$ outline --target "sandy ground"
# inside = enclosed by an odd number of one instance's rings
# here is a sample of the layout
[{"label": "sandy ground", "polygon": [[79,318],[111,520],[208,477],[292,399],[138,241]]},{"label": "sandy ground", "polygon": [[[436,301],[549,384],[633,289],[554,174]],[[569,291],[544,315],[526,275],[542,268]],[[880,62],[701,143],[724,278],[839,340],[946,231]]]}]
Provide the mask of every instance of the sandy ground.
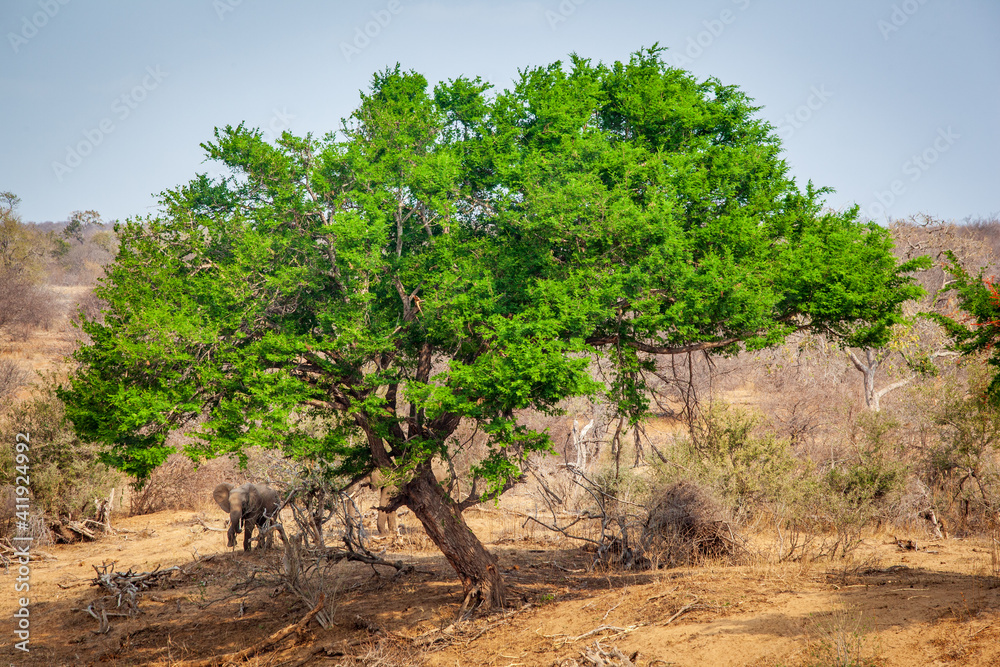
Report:
[{"label": "sandy ground", "polygon": [[[472,525],[498,555],[511,589],[508,612],[455,623],[463,595],[453,573],[416,527],[412,516],[403,516],[404,534],[392,543],[375,541],[388,557],[416,565],[417,571],[396,577],[356,562],[332,565],[326,577],[334,624],[325,630],[313,623],[304,634],[293,634],[253,658],[233,663],[251,665],[421,664],[446,666],[591,665],[603,653],[608,664],[663,665],[815,665],[840,664],[905,665],[1000,665],[1000,581],[994,576],[989,545],[983,540],[946,540],[922,544],[918,551],[901,551],[888,537],[868,539],[854,560],[807,564],[719,565],[638,573],[591,570],[592,555],[573,545],[513,528],[501,510],[469,513]],[[167,512],[115,521],[118,533],[95,542],[39,548],[30,571],[30,654],[14,650],[15,569],[0,575],[1,660],[18,665],[170,665],[240,650],[299,620],[309,610],[282,582],[280,549],[246,554],[226,549],[221,531],[225,517],[218,510]],[[94,570],[113,561],[115,570],[143,572],[180,565],[165,586],[142,593],[137,618],[110,618],[110,631],[98,635],[99,622],[82,610],[100,596]],[[836,662],[837,651],[854,658],[856,663]]]}]

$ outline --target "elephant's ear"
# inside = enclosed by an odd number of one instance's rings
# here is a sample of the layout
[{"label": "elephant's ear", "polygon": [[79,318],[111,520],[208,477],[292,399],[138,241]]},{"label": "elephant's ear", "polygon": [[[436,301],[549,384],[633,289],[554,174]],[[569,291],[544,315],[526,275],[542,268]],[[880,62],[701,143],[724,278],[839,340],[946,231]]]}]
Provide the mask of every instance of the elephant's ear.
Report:
[{"label": "elephant's ear", "polygon": [[226,513],[230,513],[231,509],[229,497],[232,489],[232,485],[227,483],[221,483],[213,490],[213,497],[215,501]]}]

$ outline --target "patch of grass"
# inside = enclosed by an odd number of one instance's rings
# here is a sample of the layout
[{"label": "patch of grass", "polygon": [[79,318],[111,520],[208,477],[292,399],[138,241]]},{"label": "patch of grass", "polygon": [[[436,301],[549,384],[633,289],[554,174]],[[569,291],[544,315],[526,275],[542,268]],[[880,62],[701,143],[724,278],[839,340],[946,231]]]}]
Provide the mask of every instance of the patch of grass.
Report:
[{"label": "patch of grass", "polygon": [[814,636],[809,645],[803,667],[878,667],[885,663],[881,656],[881,650],[876,638],[870,632],[870,628],[864,620],[862,612],[849,609],[841,609],[820,620],[815,618],[810,634]]}]

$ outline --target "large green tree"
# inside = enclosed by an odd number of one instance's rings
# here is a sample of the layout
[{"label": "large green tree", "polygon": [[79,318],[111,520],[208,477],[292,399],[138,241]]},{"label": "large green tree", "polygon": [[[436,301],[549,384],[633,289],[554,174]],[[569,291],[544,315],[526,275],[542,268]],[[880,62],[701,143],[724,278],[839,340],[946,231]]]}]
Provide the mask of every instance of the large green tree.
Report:
[{"label": "large green tree", "polygon": [[[272,145],[243,125],[221,129],[204,149],[231,174],[215,181],[203,175],[163,195],[160,215],[119,225],[120,250],[99,293],[108,303],[105,320],[84,325],[92,341],[75,353],[80,366],[62,396],[82,436],[106,444],[108,461],[141,478],[168,456],[167,432],[207,412],[197,456],[239,452],[250,445],[279,446],[291,455],[325,461],[337,473],[356,477],[376,467],[399,484],[390,508],[409,507],[456,570],[471,601],[502,606],[504,587],[495,560],[466,525],[462,511],[516,483],[527,456],[550,448],[548,436],[519,424],[521,410],[555,413],[565,397],[604,391],[619,411],[636,419],[646,409],[642,372],[654,355],[763,348],[802,328],[840,337],[852,345],[880,345],[901,316],[900,305],[920,293],[894,259],[887,230],[857,220],[857,211],[827,212],[811,184],[803,193],[788,176],[777,137],[740,90],[666,66],[655,47],[609,66],[578,59],[524,71],[511,89],[495,93],[479,79],[461,78],[429,88],[424,76],[395,67],[378,74],[341,130],[322,139],[285,135]],[[466,498],[450,498],[435,478],[430,463],[453,452],[449,438],[464,419],[486,435],[488,453],[471,469],[477,483]],[[592,378],[590,361],[602,355],[615,371],[604,389]]]}]

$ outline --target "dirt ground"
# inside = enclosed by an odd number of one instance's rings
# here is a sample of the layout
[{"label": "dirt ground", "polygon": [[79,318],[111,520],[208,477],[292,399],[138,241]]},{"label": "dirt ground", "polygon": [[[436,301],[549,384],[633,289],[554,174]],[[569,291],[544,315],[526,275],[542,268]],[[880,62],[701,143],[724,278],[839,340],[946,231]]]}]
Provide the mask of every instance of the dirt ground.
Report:
[{"label": "dirt ground", "polygon": [[[703,567],[628,573],[591,569],[593,555],[572,544],[521,528],[519,519],[501,508],[469,512],[470,524],[498,556],[510,587],[510,607],[505,613],[456,623],[462,599],[461,588],[449,567],[424,537],[412,516],[402,516],[403,534],[392,541],[372,541],[387,557],[415,565],[416,571],[394,577],[391,569],[344,562],[331,567],[327,578],[334,624],[326,631],[313,622],[304,633],[293,633],[254,657],[230,663],[248,665],[426,665],[455,667],[533,665],[664,665],[1000,665],[1000,586],[988,541],[951,539],[918,543],[918,551],[903,551],[887,536],[868,538],[852,561],[729,566],[707,563]],[[30,575],[30,654],[14,650],[15,568],[0,576],[6,595],[0,596],[0,660],[17,665],[177,665],[241,650],[300,620],[308,607],[280,582],[281,549],[246,554],[226,549],[223,528],[224,514],[206,508],[205,512],[177,511],[115,520],[116,535],[95,542],[37,548]],[[142,593],[137,618],[110,618],[110,631],[98,635],[99,622],[82,610],[99,597],[94,568],[114,561],[116,571],[144,572],[180,565],[164,586]]]}]

